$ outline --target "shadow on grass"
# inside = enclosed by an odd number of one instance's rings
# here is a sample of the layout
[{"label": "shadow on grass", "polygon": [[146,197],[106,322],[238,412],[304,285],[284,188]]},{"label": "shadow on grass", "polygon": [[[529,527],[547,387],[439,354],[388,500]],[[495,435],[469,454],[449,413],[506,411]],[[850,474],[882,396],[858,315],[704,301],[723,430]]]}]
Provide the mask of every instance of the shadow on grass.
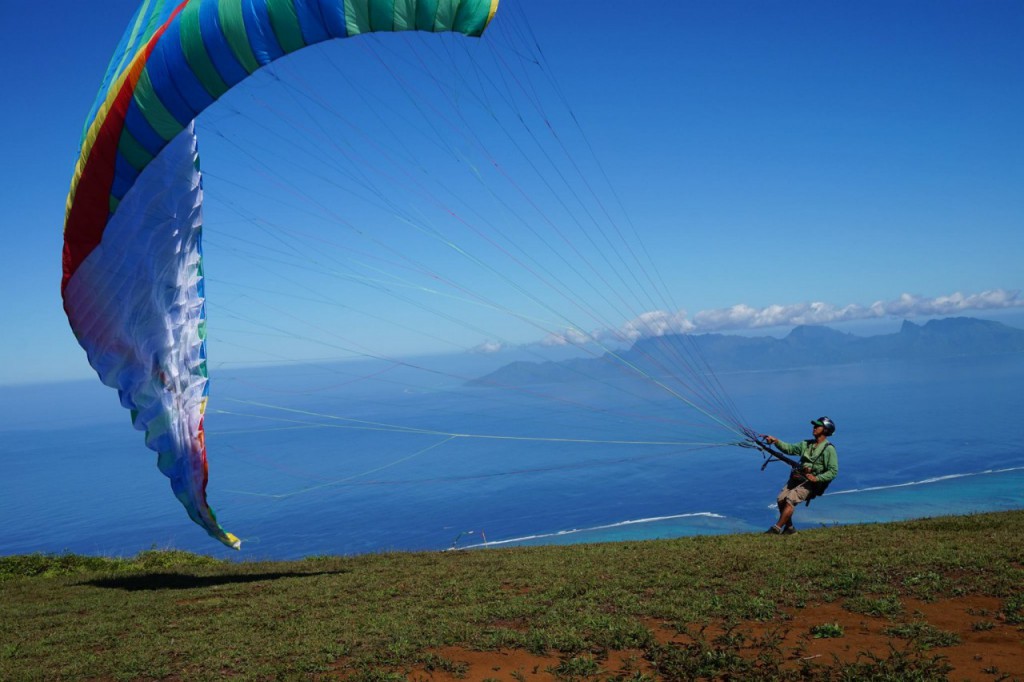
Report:
[{"label": "shadow on grass", "polygon": [[206,576],[177,573],[153,573],[103,578],[87,581],[79,584],[96,587],[131,591],[192,589],[224,585],[276,580],[286,578],[305,578],[345,573],[349,571],[323,571],[321,572],[276,572],[230,575],[218,575]]}]

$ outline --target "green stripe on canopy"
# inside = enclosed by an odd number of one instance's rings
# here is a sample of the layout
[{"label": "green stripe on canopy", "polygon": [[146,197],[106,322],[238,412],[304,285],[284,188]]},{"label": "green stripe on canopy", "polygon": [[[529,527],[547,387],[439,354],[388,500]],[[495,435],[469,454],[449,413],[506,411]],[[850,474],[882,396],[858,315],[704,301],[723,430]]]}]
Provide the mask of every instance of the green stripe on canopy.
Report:
[{"label": "green stripe on canopy", "polygon": [[180,15],[180,41],[183,53],[191,69],[208,93],[215,99],[223,95],[229,88],[217,70],[209,56],[202,38],[199,15],[200,2],[192,2],[187,5]]},{"label": "green stripe on canopy", "polygon": [[432,31],[434,26],[438,9],[438,0],[421,0],[417,3],[416,14],[416,30]]},{"label": "green stripe on canopy", "polygon": [[378,31],[393,31],[395,27],[394,23],[395,13],[395,4],[394,0],[378,0],[370,4],[370,18],[371,30]]},{"label": "green stripe on canopy", "polygon": [[431,30],[436,32],[440,32],[452,30],[458,3],[458,0],[439,0],[433,28]]},{"label": "green stripe on canopy", "polygon": [[153,159],[153,156],[129,133],[127,129],[123,129],[118,144],[118,151],[125,160],[134,168],[139,171],[146,167]]},{"label": "green stripe on canopy", "polygon": [[345,0],[344,4],[346,23],[346,29],[349,36],[357,35],[371,31],[370,16],[369,8],[367,0]]},{"label": "green stripe on canopy", "polygon": [[395,31],[400,31],[411,30],[416,29],[415,0],[394,0],[393,26]]},{"label": "green stripe on canopy", "polygon": [[242,8],[242,0],[221,0],[218,6],[218,11],[221,29],[237,60],[250,74],[256,71],[260,66],[253,53],[245,26]]},{"label": "green stripe on canopy", "polygon": [[292,0],[267,0],[267,8],[273,30],[279,44],[286,53],[293,52],[307,45],[303,38],[300,23]]},{"label": "green stripe on canopy", "polygon": [[480,35],[486,27],[486,22],[490,16],[491,6],[491,0],[462,0],[458,7],[454,22],[454,31],[475,35]]},{"label": "green stripe on canopy", "polygon": [[166,141],[169,141],[184,129],[184,125],[176,120],[160,100],[155,91],[147,68],[142,71],[134,92],[134,98],[139,110],[157,134]]}]

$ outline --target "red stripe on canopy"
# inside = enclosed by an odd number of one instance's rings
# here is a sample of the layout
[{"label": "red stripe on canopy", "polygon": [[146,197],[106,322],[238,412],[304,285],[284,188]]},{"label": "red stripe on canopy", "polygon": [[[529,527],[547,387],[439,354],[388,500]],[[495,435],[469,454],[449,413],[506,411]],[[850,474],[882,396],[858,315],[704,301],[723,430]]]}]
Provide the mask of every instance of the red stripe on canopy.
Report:
[{"label": "red stripe on canopy", "polygon": [[110,106],[98,132],[74,190],[74,197],[65,223],[61,293],[63,295],[71,278],[82,263],[100,242],[110,214],[110,195],[115,173],[118,146],[129,105],[142,72],[158,41],[167,28],[189,1],[183,0],[134,58],[120,90]]}]

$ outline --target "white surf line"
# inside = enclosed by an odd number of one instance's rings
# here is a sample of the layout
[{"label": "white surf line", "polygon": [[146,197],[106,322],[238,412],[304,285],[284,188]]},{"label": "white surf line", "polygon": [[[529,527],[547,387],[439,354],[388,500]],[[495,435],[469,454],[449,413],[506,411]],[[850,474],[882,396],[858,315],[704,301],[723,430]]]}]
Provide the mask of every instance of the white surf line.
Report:
[{"label": "white surf line", "polygon": [[508,539],[491,541],[460,547],[449,548],[443,551],[459,551],[467,549],[486,547],[527,541],[552,537],[557,537],[586,532],[668,520],[691,517],[706,517],[723,519],[728,517],[716,513],[708,512],[699,512],[622,521],[610,524],[584,528],[564,530],[551,533],[538,534]]},{"label": "white surf line", "polygon": [[960,478],[1020,471],[1024,470],[1024,466],[999,469],[991,469],[978,472],[974,472],[944,475],[910,482],[878,486],[856,489],[843,490],[825,493],[827,496],[858,493],[929,484]]}]

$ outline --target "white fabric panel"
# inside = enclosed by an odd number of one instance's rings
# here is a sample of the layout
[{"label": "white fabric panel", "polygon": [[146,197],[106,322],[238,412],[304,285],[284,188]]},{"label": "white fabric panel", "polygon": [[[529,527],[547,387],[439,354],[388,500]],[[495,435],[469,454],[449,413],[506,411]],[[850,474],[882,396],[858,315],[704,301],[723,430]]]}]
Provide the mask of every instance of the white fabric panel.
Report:
[{"label": "white fabric panel", "polygon": [[64,293],[71,326],[104,384],[118,389],[122,405],[133,411],[133,426],[146,432],[146,445],[158,453],[158,467],[170,478],[173,491],[197,523],[222,542],[237,548],[238,540],[221,529],[205,501],[206,463],[201,423],[205,407],[206,384],[203,340],[200,335],[204,319],[200,246],[202,193],[194,126],[188,126],[144,170],[107,225],[100,244],[79,267]]}]

